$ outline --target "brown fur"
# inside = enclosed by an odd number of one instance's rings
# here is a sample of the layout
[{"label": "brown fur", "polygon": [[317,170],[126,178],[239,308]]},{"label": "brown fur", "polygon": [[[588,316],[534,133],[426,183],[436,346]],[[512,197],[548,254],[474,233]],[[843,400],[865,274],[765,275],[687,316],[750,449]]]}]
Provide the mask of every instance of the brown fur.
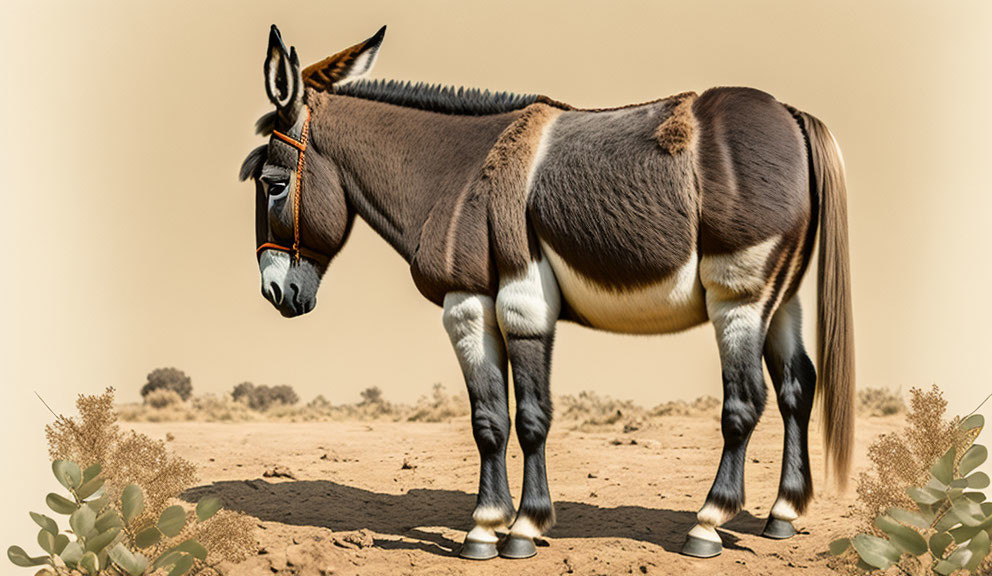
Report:
[{"label": "brown fur", "polygon": [[545,127],[562,112],[543,103],[537,103],[526,108],[522,115],[504,131],[488,154],[479,180],[475,185],[479,193],[489,200],[490,232],[495,263],[501,274],[514,276],[524,273],[536,250],[535,244],[529,237],[527,218],[527,179],[538,150]]},{"label": "brown fur", "polygon": [[808,162],[803,134],[789,112],[769,94],[748,88],[715,88],[702,93],[693,105],[698,127],[696,166],[701,188],[702,212],[699,241],[701,255],[736,252],[774,236],[794,236],[810,217]]},{"label": "brown fur", "polygon": [[655,136],[660,146],[670,154],[675,154],[687,149],[691,145],[694,134],[695,118],[692,112],[692,105],[698,96],[695,92],[687,92],[671,97],[675,103],[670,116],[658,126]]},{"label": "brown fur", "polygon": [[385,32],[385,25],[372,37],[305,68],[302,72],[302,79],[305,86],[318,91],[329,91],[333,85],[346,77],[357,60],[363,53],[370,50],[376,51],[381,43]]},{"label": "brown fur", "polygon": [[842,488],[846,485],[850,468],[854,441],[855,362],[845,175],[843,161],[833,137],[823,123],[809,114],[797,112],[808,138],[816,188],[820,201],[820,246],[818,267],[817,344],[820,384],[816,390],[821,404],[825,445],[836,480]]},{"label": "brown fur", "polygon": [[692,153],[672,155],[660,150],[655,135],[658,126],[669,118],[679,103],[666,98],[652,103],[606,111],[566,111],[559,116],[549,134],[545,159],[535,171],[528,206],[531,221],[538,236],[582,276],[604,288],[614,290],[651,285],[671,275],[687,262],[695,249],[698,233],[699,195],[696,188]]}]

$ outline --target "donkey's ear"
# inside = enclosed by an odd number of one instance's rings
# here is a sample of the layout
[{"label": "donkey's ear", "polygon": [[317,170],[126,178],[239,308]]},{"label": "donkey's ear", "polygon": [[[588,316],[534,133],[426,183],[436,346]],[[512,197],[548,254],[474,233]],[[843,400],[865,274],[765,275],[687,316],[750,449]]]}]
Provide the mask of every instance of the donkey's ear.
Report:
[{"label": "donkey's ear", "polygon": [[329,91],[333,85],[337,85],[360,78],[368,73],[374,64],[386,31],[386,26],[382,26],[372,37],[364,41],[308,67],[303,70],[302,77],[306,85],[320,91]]},{"label": "donkey's ear", "polygon": [[264,67],[267,94],[270,100],[281,112],[299,107],[302,103],[302,84],[299,61],[294,48],[290,51],[286,46],[277,27],[272,25],[270,32],[268,49]]}]

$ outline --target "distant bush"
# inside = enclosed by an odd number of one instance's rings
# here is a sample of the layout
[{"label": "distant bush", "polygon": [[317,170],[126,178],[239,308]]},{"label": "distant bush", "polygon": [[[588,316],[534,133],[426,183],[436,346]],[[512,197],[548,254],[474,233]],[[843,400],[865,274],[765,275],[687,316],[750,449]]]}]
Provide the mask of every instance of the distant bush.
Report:
[{"label": "distant bush", "polygon": [[886,416],[900,413],[905,411],[905,404],[900,392],[882,388],[866,388],[858,390],[857,395],[857,409],[859,414],[871,416]]},{"label": "distant bush", "polygon": [[300,400],[292,386],[284,385],[273,386],[261,385],[255,385],[249,382],[244,382],[237,385],[232,392],[232,398],[236,401],[247,404],[251,409],[263,411],[277,405],[290,406],[295,404]]},{"label": "distant bush", "polygon": [[372,404],[379,404],[383,403],[383,395],[381,389],[378,387],[370,387],[360,392],[361,404],[369,405]]},{"label": "distant bush", "polygon": [[178,393],[171,389],[163,388],[159,388],[150,392],[144,396],[144,403],[149,406],[156,409],[164,409],[181,405],[183,400]]},{"label": "distant bush", "polygon": [[188,400],[192,394],[192,388],[191,379],[182,371],[173,367],[157,369],[148,374],[146,383],[141,390],[141,394],[144,398],[153,391],[161,389],[167,389],[176,392],[181,398],[184,401]]},{"label": "distant bush", "polygon": [[407,421],[434,422],[440,422],[449,420],[456,417],[468,415],[469,411],[469,400],[463,396],[453,395],[448,395],[442,383],[434,383],[431,395],[421,397],[414,408],[413,413],[408,416]]}]

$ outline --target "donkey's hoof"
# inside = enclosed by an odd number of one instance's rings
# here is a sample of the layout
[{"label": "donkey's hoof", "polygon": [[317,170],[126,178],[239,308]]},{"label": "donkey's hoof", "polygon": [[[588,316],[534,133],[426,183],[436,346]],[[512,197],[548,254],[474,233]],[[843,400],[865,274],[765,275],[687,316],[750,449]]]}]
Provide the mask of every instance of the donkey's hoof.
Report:
[{"label": "donkey's hoof", "polygon": [[467,540],[463,543],[462,549],[459,554],[461,558],[473,560],[488,560],[499,556],[495,542],[483,542]]},{"label": "donkey's hoof", "polygon": [[722,551],[722,546],[721,542],[714,541],[701,538],[695,536],[689,535],[681,551],[683,555],[699,558],[710,558],[720,555]]},{"label": "donkey's hoof", "polygon": [[790,521],[775,518],[770,516],[766,524],[762,534],[765,537],[778,540],[792,538],[797,532]]},{"label": "donkey's hoof", "polygon": [[504,541],[499,551],[499,555],[504,558],[511,559],[525,559],[535,556],[537,553],[536,547],[532,538],[521,536],[516,536],[511,533]]}]

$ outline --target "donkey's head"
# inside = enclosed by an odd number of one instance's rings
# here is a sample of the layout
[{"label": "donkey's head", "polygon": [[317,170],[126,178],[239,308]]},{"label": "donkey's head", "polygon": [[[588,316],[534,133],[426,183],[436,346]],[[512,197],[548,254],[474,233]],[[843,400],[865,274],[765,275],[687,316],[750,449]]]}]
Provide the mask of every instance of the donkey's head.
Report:
[{"label": "donkey's head", "polygon": [[243,163],[240,175],[242,180],[253,179],[256,186],[256,243],[263,295],[286,317],[298,316],[314,309],[318,287],[330,261],[344,244],[354,219],[354,212],[347,200],[338,167],[310,144],[311,111],[307,103],[308,93],[329,91],[335,86],[362,76],[371,69],[385,33],[385,26],[368,40],[323,60],[301,71],[295,47],[287,49],[277,28],[272,25],[264,68],[266,94],[276,109],[261,118],[256,125],[257,133],[270,137],[269,143],[253,150]]}]

